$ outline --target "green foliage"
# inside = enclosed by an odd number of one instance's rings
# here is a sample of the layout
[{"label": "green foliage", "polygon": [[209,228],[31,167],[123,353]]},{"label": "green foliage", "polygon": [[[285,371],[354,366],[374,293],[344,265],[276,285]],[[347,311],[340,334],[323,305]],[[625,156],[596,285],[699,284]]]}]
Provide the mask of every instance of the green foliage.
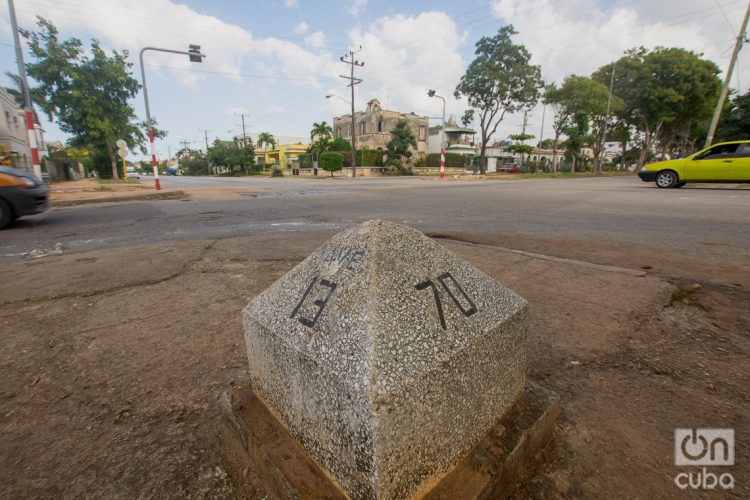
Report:
[{"label": "green foliage", "polygon": [[[128,51],[114,51],[108,56],[97,40],[92,40],[90,50],[85,49],[81,41],[76,38],[60,41],[55,25],[43,18],[37,17],[38,32],[21,31],[28,43],[32,61],[27,64],[28,75],[40,84],[31,92],[38,99],[43,98],[42,110],[51,118],[55,117],[61,130],[71,135],[68,145],[89,147],[97,152],[95,164],[98,172],[104,173],[101,166],[103,158],[108,158],[112,172],[116,172],[115,142],[119,139],[125,140],[131,150],[138,147],[145,153],[143,126],[137,122],[135,112],[130,102],[138,93],[140,85],[131,75],[132,63],[127,61]],[[156,130],[156,136],[163,136],[165,132]]]},{"label": "green foliage", "polygon": [[604,146],[604,130],[614,120],[609,120],[607,114],[608,104],[613,115],[622,111],[623,105],[621,99],[614,95],[610,102],[608,88],[598,81],[584,76],[570,75],[564,81],[560,89],[553,85],[548,88],[544,98],[546,102],[553,105],[555,116],[553,123],[557,140],[562,132],[568,136],[567,146],[569,154],[574,160],[573,169],[576,161],[580,161],[580,149],[588,142],[592,144],[598,169],[599,158]]},{"label": "green foliage", "polygon": [[208,148],[208,159],[211,164],[228,168],[230,172],[239,171],[246,173],[251,170],[255,163],[255,153],[254,148],[251,142],[229,141],[225,141],[215,140],[213,146]]},{"label": "green foliage", "polygon": [[539,143],[539,147],[542,149],[552,149],[555,144],[555,143],[554,139],[549,138],[543,140]]},{"label": "green foliage", "polygon": [[730,100],[728,108],[722,115],[716,132],[714,142],[720,142],[750,139],[750,91],[742,95],[739,95]]},{"label": "green foliage", "polygon": [[274,177],[283,177],[283,173],[278,165],[273,165],[271,171],[271,176]]},{"label": "green foliage", "polygon": [[358,149],[357,152],[357,165],[362,166],[378,166],[378,167],[383,165],[383,151],[376,149]]},{"label": "green foliage", "polygon": [[257,140],[257,147],[263,147],[264,152],[263,167],[265,170],[265,153],[269,145],[272,149],[275,147],[276,143],[274,136],[268,132],[261,132]]},{"label": "green foliage", "polygon": [[314,123],[310,134],[311,144],[308,149],[308,151],[317,155],[318,154],[328,151],[330,147],[332,138],[332,129],[325,121],[318,123]]},{"label": "green foliage", "polygon": [[530,64],[531,55],[523,45],[513,43],[511,36],[517,34],[512,25],[505,25],[492,37],[482,37],[476,44],[476,57],[470,64],[461,79],[454,93],[456,98],[466,97],[470,106],[478,112],[480,122],[481,144],[480,157],[481,173],[485,173],[485,148],[506,113],[512,113],[532,107],[538,100],[543,83],[539,66]]},{"label": "green foliage", "polygon": [[461,119],[461,122],[464,127],[469,127],[473,121],[475,113],[475,109],[466,109]]},{"label": "green foliage", "polygon": [[325,152],[320,155],[320,166],[322,169],[330,172],[333,177],[333,173],[342,169],[344,161],[343,154],[336,152]]},{"label": "green foliage", "polygon": [[647,159],[647,154],[655,143],[660,143],[666,150],[679,134],[684,134],[687,127],[703,127],[711,115],[721,88],[720,71],[716,64],[702,58],[699,54],[680,48],[668,48],[658,47],[650,52],[643,47],[629,50],[622,58],[599,69],[591,77],[608,86],[614,69],[613,93],[623,100],[623,106],[618,115],[624,123],[641,133],[641,155],[638,162],[641,166]]},{"label": "green foliage", "polygon": [[337,138],[333,140],[328,149],[328,151],[341,152],[347,151],[351,152],[351,143],[343,138]]},{"label": "green foliage", "polygon": [[[467,165],[467,155],[463,155],[454,153],[446,153],[445,158],[445,168],[465,168]],[[440,162],[440,153],[429,153],[424,157],[424,159],[415,164],[415,167],[439,168]]]},{"label": "green foliage", "polygon": [[412,132],[406,120],[398,120],[391,132],[391,139],[386,145],[386,155],[389,160],[395,161],[400,163],[412,156],[412,152],[410,148],[417,150],[417,145],[416,138]]}]

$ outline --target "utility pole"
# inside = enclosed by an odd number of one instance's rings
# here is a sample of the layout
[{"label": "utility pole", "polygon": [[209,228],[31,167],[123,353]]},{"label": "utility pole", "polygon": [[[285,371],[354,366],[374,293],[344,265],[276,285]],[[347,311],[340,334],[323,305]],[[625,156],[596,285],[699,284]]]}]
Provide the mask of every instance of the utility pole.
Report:
[{"label": "utility pole", "polygon": [[[340,77],[350,81],[347,86],[351,87],[351,109],[352,131],[351,141],[352,151],[352,174],[353,178],[356,177],[356,146],[355,142],[356,132],[355,114],[354,105],[354,86],[362,82],[364,80],[354,77],[354,70],[356,66],[360,67],[364,66],[364,62],[360,62],[354,59],[355,51],[349,51],[348,55],[349,59],[346,59],[347,56],[341,56],[340,61],[350,65],[350,76],[340,75]],[[358,51],[361,50],[361,45]]]},{"label": "utility pole", "polygon": [[201,129],[204,133],[205,143],[206,147],[205,152],[206,172],[207,176],[209,173],[208,150],[209,147],[207,135],[210,130]]},{"label": "utility pole", "polygon": [[25,67],[15,12],[13,0],[8,0],[8,3],[15,47],[18,70],[22,91],[25,113],[28,137],[31,154],[33,174],[41,180],[42,175],[35,129],[33,117],[33,104],[31,100],[29,87],[26,75]]},{"label": "utility pole", "polygon": [[[522,128],[522,136],[525,136],[526,132],[526,128],[528,124],[527,116],[527,112],[525,109],[524,114]],[[523,167],[523,153],[521,152],[520,154],[519,169]]]},{"label": "utility pole", "polygon": [[748,3],[748,7],[745,14],[743,22],[737,37],[734,49],[723,84],[720,96],[715,109],[704,146],[705,149],[711,146],[724,103],[727,97],[729,84],[739,52],[745,39],[745,34],[750,16],[750,3]]},{"label": "utility pole", "polygon": [[[242,137],[242,142],[243,148],[246,144],[247,139],[246,136],[245,119],[245,115],[244,113],[240,113],[242,124],[241,122],[243,136]],[[249,119],[249,114],[248,117]]]}]

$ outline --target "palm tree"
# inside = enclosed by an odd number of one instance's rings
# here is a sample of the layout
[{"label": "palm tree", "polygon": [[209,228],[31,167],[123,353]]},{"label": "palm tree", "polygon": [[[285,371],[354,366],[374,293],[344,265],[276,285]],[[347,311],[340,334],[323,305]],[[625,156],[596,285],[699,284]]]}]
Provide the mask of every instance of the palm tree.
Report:
[{"label": "palm tree", "polygon": [[331,138],[333,132],[331,127],[325,121],[318,123],[314,123],[312,128],[310,137],[312,142],[315,142],[316,137],[320,140],[326,141]]},{"label": "palm tree", "polygon": [[257,146],[263,146],[264,150],[264,155],[263,168],[265,172],[266,166],[266,147],[270,144],[272,148],[275,147],[276,142],[274,136],[268,132],[264,132],[259,135],[257,142]]}]

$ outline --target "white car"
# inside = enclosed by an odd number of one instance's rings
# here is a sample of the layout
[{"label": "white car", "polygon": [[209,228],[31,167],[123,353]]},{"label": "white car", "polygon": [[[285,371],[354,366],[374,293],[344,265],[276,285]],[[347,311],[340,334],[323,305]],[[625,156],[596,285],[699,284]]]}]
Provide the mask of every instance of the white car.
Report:
[{"label": "white car", "polygon": [[134,178],[135,179],[140,179],[140,174],[135,171],[134,169],[127,169],[126,174],[127,172],[127,178],[130,179]]}]

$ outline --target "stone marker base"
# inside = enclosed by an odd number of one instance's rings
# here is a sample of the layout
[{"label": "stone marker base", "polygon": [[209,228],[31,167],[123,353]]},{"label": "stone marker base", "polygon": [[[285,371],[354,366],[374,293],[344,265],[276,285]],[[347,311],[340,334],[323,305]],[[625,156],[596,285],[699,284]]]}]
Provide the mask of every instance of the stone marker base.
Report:
[{"label": "stone marker base", "polygon": [[[462,499],[507,498],[522,481],[528,479],[534,472],[541,459],[541,452],[552,439],[556,418],[559,412],[559,398],[557,394],[527,380],[522,397],[468,455],[463,459],[436,485],[422,498],[429,499]],[[228,425],[222,436],[226,453],[242,494],[242,479],[249,469],[257,471],[269,491],[280,498],[316,499],[321,498],[347,498],[334,482],[315,463],[255,394],[250,386],[228,390],[223,396],[222,403]]]}]

